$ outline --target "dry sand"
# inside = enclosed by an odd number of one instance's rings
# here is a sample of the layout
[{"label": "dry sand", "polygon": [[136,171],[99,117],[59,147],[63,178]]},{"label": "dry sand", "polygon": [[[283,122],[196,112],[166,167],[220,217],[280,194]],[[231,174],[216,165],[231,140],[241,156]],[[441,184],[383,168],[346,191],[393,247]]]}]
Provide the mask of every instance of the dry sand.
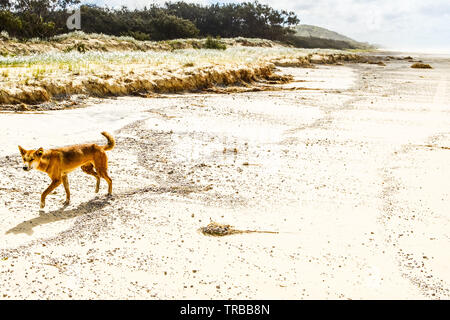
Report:
[{"label": "dry sand", "polygon": [[[281,72],[293,74],[298,81],[283,86],[303,88],[296,90],[231,94],[201,94],[167,95],[163,98],[117,98],[81,109],[28,114],[0,113],[0,244],[0,298],[80,299],[229,299],[335,299],[450,298],[450,227],[448,213],[450,172],[447,167],[450,151],[442,148],[450,146],[450,57],[419,56],[434,69],[410,69],[410,62],[393,59],[384,66],[361,64],[307,68],[284,68]],[[102,181],[100,194],[94,194],[95,180],[78,170],[69,176],[72,195],[72,204],[63,209],[64,191],[62,187],[47,198],[45,211],[39,212],[39,196],[50,181],[44,173],[23,171],[17,147],[50,147],[91,141],[105,143],[99,133],[104,130],[112,131],[117,141],[116,149],[109,152],[111,177],[114,183],[114,198],[106,198],[106,183]],[[204,236],[199,230],[211,221],[232,225],[241,230],[265,230],[279,233],[247,233],[220,237]]]}]

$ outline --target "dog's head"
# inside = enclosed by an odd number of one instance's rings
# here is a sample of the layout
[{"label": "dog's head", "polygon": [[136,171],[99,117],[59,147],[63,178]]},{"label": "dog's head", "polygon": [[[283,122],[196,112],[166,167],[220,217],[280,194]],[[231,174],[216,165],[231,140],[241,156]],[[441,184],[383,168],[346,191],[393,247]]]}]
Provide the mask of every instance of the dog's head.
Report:
[{"label": "dog's head", "polygon": [[24,149],[20,146],[18,146],[23,160],[24,161],[24,165],[23,169],[26,171],[30,171],[31,169],[35,169],[38,167],[44,152],[43,148],[40,148],[36,150],[26,150]]}]

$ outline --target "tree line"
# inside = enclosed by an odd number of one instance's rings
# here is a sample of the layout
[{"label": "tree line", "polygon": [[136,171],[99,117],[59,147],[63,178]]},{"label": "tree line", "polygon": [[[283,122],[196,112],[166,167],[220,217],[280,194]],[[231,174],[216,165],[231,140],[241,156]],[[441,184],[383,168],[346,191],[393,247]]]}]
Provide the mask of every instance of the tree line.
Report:
[{"label": "tree line", "polygon": [[[231,3],[204,5],[182,2],[168,2],[161,6],[157,5],[151,5],[142,9],[131,10],[125,7],[114,9],[92,5],[81,5],[81,30],[87,33],[99,33],[118,36],[130,36],[140,40],[166,40],[180,38],[203,37],[209,36],[218,37],[240,37],[261,38],[284,41],[295,32],[290,27],[297,25],[300,21],[294,12],[290,12],[283,10],[276,10],[269,6],[256,2]],[[35,37],[46,38],[68,32],[66,22],[69,15],[67,8],[79,4],[80,0],[0,0],[0,31],[6,31],[11,36],[24,40]]]}]

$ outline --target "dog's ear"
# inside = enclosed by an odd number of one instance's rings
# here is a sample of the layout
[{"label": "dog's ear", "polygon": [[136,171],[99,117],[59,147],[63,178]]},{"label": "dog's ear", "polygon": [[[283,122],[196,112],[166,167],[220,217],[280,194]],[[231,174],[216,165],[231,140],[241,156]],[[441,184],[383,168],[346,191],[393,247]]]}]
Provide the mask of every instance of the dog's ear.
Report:
[{"label": "dog's ear", "polygon": [[26,150],[24,149],[19,145],[18,147],[20,152],[22,156],[26,153]]},{"label": "dog's ear", "polygon": [[42,147],[40,148],[36,151],[36,155],[39,157],[41,157],[43,155],[44,151],[44,150]]}]

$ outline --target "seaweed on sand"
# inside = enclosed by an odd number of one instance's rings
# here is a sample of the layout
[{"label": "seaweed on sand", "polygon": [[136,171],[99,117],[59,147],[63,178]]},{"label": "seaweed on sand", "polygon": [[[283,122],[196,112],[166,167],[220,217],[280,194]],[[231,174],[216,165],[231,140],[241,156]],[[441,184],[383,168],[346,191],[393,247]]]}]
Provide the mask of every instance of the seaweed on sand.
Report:
[{"label": "seaweed on sand", "polygon": [[206,227],[202,227],[200,230],[203,234],[207,235],[216,236],[223,236],[235,234],[250,233],[265,233],[278,234],[278,232],[269,231],[247,230],[240,230],[234,229],[234,227],[230,225],[216,223],[218,222],[211,221]]},{"label": "seaweed on sand", "polygon": [[420,63],[418,62],[413,64],[412,63],[411,68],[429,69],[433,69],[432,68],[429,64]]}]

